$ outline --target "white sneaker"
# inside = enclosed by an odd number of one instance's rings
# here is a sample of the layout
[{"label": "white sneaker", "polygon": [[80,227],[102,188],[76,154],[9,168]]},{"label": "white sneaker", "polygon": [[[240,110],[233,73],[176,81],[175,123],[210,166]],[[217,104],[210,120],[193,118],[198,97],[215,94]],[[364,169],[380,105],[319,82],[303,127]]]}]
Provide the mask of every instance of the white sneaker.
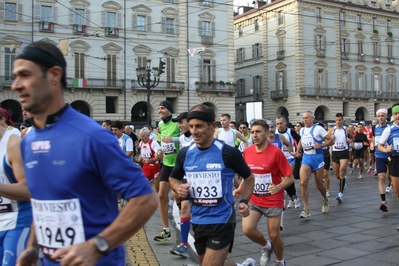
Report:
[{"label": "white sneaker", "polygon": [[339,192],[336,198],[336,200],[339,202],[337,203],[342,203],[343,199],[343,193]]},{"label": "white sneaker", "polygon": [[252,258],[248,258],[241,264],[244,266],[256,266],[256,261]]},{"label": "white sneaker", "polygon": [[363,179],[362,175],[359,173],[358,176],[359,179]]},{"label": "white sneaker", "polygon": [[297,195],[294,199],[294,207],[296,208],[300,208],[301,206],[300,200],[299,199]]},{"label": "white sneaker", "polygon": [[391,186],[387,186],[386,190],[386,194],[392,193],[393,191]]},{"label": "white sneaker", "polygon": [[294,208],[294,204],[293,200],[290,199],[288,202],[287,206],[285,207],[288,208]]}]

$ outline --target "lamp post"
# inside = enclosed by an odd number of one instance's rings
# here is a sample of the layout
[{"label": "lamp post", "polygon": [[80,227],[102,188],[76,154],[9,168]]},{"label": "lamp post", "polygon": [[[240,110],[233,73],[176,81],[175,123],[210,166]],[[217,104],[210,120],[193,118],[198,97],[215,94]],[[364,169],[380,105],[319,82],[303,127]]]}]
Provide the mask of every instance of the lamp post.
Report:
[{"label": "lamp post", "polygon": [[[156,87],[157,86],[158,86],[160,80],[159,75],[159,69],[157,68],[152,68],[151,70],[151,60],[147,60],[147,67],[136,68],[137,78],[138,84],[142,87],[147,89],[147,124],[151,126],[151,116],[150,101],[151,89]],[[151,80],[151,72],[153,72],[153,80]]]}]

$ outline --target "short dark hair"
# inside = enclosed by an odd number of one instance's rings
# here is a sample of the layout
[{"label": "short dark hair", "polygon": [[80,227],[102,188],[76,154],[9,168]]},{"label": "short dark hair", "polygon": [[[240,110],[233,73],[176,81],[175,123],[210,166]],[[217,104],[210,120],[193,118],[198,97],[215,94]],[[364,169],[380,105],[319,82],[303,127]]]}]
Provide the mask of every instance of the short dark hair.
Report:
[{"label": "short dark hair", "polygon": [[245,125],[248,129],[249,127],[249,126],[248,122],[244,121],[239,124],[241,125]]},{"label": "short dark hair", "polygon": [[[65,59],[62,53],[59,48],[54,45],[53,44],[42,41],[37,41],[39,42],[34,42],[28,45],[27,47],[34,47],[45,51],[51,55],[59,62],[60,62],[63,67],[63,72],[64,72],[61,80],[61,84],[62,84],[64,89],[65,89],[67,85],[66,78],[66,72],[67,64]],[[41,69],[45,76],[46,72],[52,67],[47,67],[40,64],[36,63]]]},{"label": "short dark hair", "polygon": [[283,119],[286,123],[287,121],[287,120],[285,116],[284,115],[280,115],[276,117],[278,118],[276,119]]},{"label": "short dark hair", "polygon": [[253,126],[262,126],[266,132],[267,131],[269,130],[269,126],[265,120],[261,119],[257,119],[252,123],[251,128],[253,128]]},{"label": "short dark hair", "polygon": [[111,122],[112,124],[111,120],[106,120],[102,123],[104,123],[108,126],[111,126]]},{"label": "short dark hair", "polygon": [[237,125],[238,124],[234,121],[230,121],[231,124],[234,124],[235,128]]},{"label": "short dark hair", "polygon": [[224,116],[228,118],[230,121],[231,117],[230,114],[225,113],[221,115],[221,117],[225,117]]},{"label": "short dark hair", "polygon": [[111,128],[117,128],[121,130],[123,128],[123,124],[118,120],[114,121],[111,123]]},{"label": "short dark hair", "polygon": [[343,119],[343,114],[342,113],[338,113],[334,116],[337,117],[342,117]]}]

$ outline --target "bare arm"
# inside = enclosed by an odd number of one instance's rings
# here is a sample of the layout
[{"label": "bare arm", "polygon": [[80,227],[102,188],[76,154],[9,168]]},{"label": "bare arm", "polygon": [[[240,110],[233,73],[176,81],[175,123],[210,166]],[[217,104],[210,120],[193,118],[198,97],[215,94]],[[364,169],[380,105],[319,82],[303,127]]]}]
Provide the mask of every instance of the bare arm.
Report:
[{"label": "bare arm", "polygon": [[239,138],[244,144],[244,147],[247,148],[248,146],[248,142],[246,138],[238,131],[235,131],[235,138]]},{"label": "bare arm", "polygon": [[324,146],[330,146],[334,144],[334,140],[332,136],[329,134],[328,134],[324,137],[325,141]]},{"label": "bare arm", "polygon": [[292,152],[293,150],[293,148],[290,142],[286,139],[284,135],[280,134],[278,134],[279,137],[281,142],[286,146],[289,152]]},{"label": "bare arm", "polygon": [[268,190],[269,188],[269,192],[273,195],[277,193],[282,190],[286,189],[288,187],[294,182],[294,178],[293,175],[290,176],[282,178],[282,182],[279,184],[278,185],[270,184]]},{"label": "bare arm", "polygon": [[0,184],[0,195],[13,200],[19,200],[30,201],[31,196],[26,183],[25,173],[24,166],[21,153],[20,146],[21,139],[15,135],[11,135],[8,141],[7,146],[7,151],[8,161],[12,169],[15,178],[18,183],[8,184]]}]

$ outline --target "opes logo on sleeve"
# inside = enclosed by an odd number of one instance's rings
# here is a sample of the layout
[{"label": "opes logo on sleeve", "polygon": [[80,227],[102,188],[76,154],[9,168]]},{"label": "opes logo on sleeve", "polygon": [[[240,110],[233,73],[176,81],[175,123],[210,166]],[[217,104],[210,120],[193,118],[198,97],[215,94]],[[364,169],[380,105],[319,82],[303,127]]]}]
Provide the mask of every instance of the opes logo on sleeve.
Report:
[{"label": "opes logo on sleeve", "polygon": [[51,144],[49,140],[44,140],[46,141],[36,141],[32,142],[31,147],[33,153],[45,153],[49,152],[50,148],[51,148]]}]

